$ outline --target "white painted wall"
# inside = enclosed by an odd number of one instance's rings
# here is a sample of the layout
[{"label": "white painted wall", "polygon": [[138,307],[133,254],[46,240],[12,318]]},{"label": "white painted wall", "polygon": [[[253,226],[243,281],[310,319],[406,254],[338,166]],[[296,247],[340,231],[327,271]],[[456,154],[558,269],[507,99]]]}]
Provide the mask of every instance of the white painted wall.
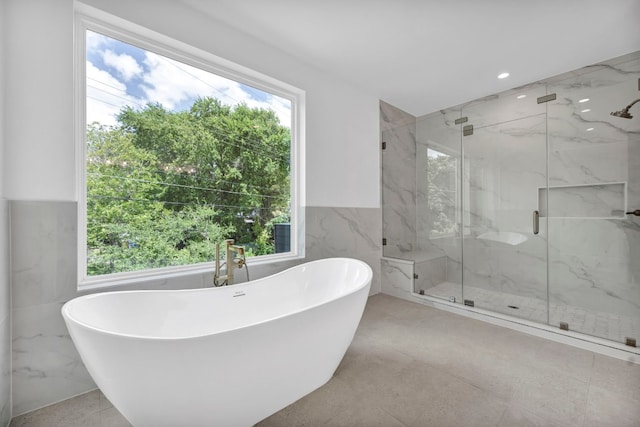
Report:
[{"label": "white painted wall", "polygon": [[73,136],[73,32],[73,2],[69,0],[28,0],[24,1],[8,0],[6,4],[6,46],[4,67],[7,81],[5,103],[6,110],[5,159],[3,167],[5,174],[5,196],[9,199],[65,200],[73,200],[75,196],[75,155]]},{"label": "white painted wall", "polygon": [[12,365],[11,342],[11,295],[9,277],[9,225],[8,204],[4,197],[4,181],[3,177],[5,169],[4,164],[4,132],[5,90],[4,77],[5,55],[4,46],[6,38],[5,33],[6,26],[4,1],[0,0],[0,426],[8,426],[11,418],[12,405],[11,396],[11,371]]},{"label": "white painted wall", "polygon": [[[379,152],[378,101],[376,97],[309,67],[289,55],[239,31],[213,21],[175,1],[161,0],[86,0],[84,3],[303,89],[306,93],[306,206],[359,207],[378,208],[380,204],[379,189]],[[12,107],[7,110],[6,157],[4,166],[6,197],[10,199],[33,200],[75,200],[75,151],[73,116],[73,0],[7,0],[7,25],[6,74],[8,81],[6,103]]]},{"label": "white painted wall", "polygon": [[4,123],[5,99],[5,51],[4,47],[6,38],[5,35],[7,24],[5,18],[5,2],[0,0],[0,200],[4,195],[4,177],[6,170],[4,162],[4,140],[5,128]]}]

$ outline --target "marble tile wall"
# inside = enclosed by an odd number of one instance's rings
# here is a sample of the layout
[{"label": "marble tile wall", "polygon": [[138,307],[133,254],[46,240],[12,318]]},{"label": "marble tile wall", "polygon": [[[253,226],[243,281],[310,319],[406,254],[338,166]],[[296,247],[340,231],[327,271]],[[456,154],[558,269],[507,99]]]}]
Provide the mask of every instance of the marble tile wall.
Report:
[{"label": "marble tile wall", "polygon": [[416,179],[414,174],[408,171],[416,171],[416,145],[415,140],[416,124],[415,117],[382,101],[380,101],[380,112],[381,140],[386,143],[386,149],[382,151],[382,188],[383,222],[384,236],[387,240],[387,244],[383,249],[386,256],[402,258],[406,253],[416,250]]},{"label": "marble tile wall", "polygon": [[[549,202],[549,282],[550,304],[574,306],[606,317],[612,314],[639,319],[640,315],[640,269],[636,254],[640,248],[640,218],[616,213],[600,220],[608,211],[631,210],[640,208],[640,110],[630,110],[634,116],[632,120],[611,116],[611,112],[619,110],[640,97],[640,51],[617,59],[554,78],[549,81],[549,91],[559,94],[557,102],[549,103],[549,187],[581,186],[591,189],[591,195],[571,196],[572,208],[568,215],[566,204]],[[619,190],[620,186],[614,183],[626,183],[626,207],[623,195],[612,194],[611,189]],[[550,323],[555,324],[561,321],[571,321],[551,315]],[[598,335],[607,338],[606,328],[598,328]]]},{"label": "marble tile wall", "polygon": [[311,260],[329,257],[351,257],[359,259],[370,265],[373,270],[373,279],[370,291],[370,295],[381,292],[380,266],[382,231],[380,209],[376,208],[313,207],[306,207],[306,259]]},{"label": "marble tile wall", "polygon": [[[60,311],[65,302],[80,294],[76,288],[76,218],[76,202],[11,201],[9,209],[11,214],[13,294],[13,416],[19,415],[93,389],[95,385],[84,367],[66,329]],[[348,256],[361,259],[369,263],[375,271],[371,294],[380,292],[379,266],[381,233],[380,209],[306,207],[306,255],[308,260],[332,256]],[[117,289],[176,289],[208,286],[211,280],[211,273],[146,282]],[[250,267],[251,278],[263,277],[293,266],[302,260]],[[239,275],[240,282],[245,278]]]},{"label": "marble tile wall", "polygon": [[6,199],[0,197],[0,426],[8,426],[11,416],[11,362],[12,358],[11,351],[11,315],[9,263],[9,204]]},{"label": "marble tile wall", "polygon": [[[548,290],[551,304],[577,307],[584,310],[602,312],[604,318],[612,314],[640,319],[640,263],[633,262],[640,246],[640,218],[621,214],[622,210],[640,209],[640,108],[630,109],[635,118],[630,120],[611,116],[610,112],[619,110],[640,97],[640,51],[602,63],[473,101],[416,119],[416,156],[420,160],[428,147],[442,147],[448,155],[462,156],[463,175],[458,190],[463,195],[459,202],[464,254],[464,280],[467,285],[547,301],[547,264],[549,268]],[[434,245],[447,256],[447,282],[459,282],[461,278],[459,237],[451,239],[430,237],[426,172],[418,160],[416,167],[416,247],[432,251]],[[467,123],[474,126],[474,134],[460,138],[453,120],[467,116]],[[487,234],[512,233],[521,237],[519,244],[503,239],[486,239]],[[532,234],[532,210],[541,209],[540,234]],[[558,99],[538,105],[536,98],[555,92]],[[543,189],[548,184],[552,190],[548,196]],[[551,325],[563,320],[552,318]]]}]

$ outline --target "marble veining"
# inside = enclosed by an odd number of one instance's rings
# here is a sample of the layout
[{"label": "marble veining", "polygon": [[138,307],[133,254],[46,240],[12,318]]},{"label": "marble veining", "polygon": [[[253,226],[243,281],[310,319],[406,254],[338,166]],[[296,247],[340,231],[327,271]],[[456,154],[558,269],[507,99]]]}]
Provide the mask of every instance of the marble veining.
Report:
[{"label": "marble veining", "polygon": [[416,145],[415,141],[416,125],[414,117],[384,102],[380,102],[380,109],[381,137],[386,147],[382,152],[382,161],[385,166],[382,169],[383,229],[387,244],[383,249],[386,255],[397,254],[416,248],[416,183],[415,176],[405,172],[416,169]]},{"label": "marble veining", "polygon": [[[409,232],[415,222],[416,238],[408,251],[388,255],[410,259],[421,250],[446,254],[444,277],[439,265],[431,265],[429,279],[415,281],[415,289],[436,290],[441,282],[467,290],[466,295],[479,294],[478,298],[505,296],[523,298],[519,304],[537,300],[541,305],[509,314],[546,323],[573,316],[573,329],[619,342],[623,324],[632,324],[640,318],[640,264],[633,260],[640,247],[640,219],[623,213],[640,207],[640,109],[631,120],[610,116],[639,97],[640,51],[628,55],[416,118],[416,170],[390,157],[383,162],[383,181],[385,167],[397,171],[403,169],[416,177],[415,187],[394,175],[392,185],[382,190],[403,194],[390,200],[401,204],[412,191],[415,202],[389,208],[384,198],[383,214],[393,209],[393,215],[384,218],[385,235],[394,229]],[[429,149],[437,150],[455,160],[459,179],[454,183],[437,182],[438,189],[454,195],[441,210],[430,211],[429,173],[424,160]],[[447,216],[457,223],[449,237],[432,233],[434,221],[430,213]],[[518,246],[481,238],[487,233],[516,233],[524,237]],[[533,234],[532,217],[534,210],[540,210],[539,234]],[[535,98],[556,93],[556,100],[538,105]],[[387,266],[387,275],[398,283],[403,276]],[[463,137],[461,128],[473,124],[473,134]],[[400,296],[405,292],[390,284],[389,294]],[[454,120],[466,116],[466,122],[456,125]],[[619,326],[605,327],[607,321]]]}]

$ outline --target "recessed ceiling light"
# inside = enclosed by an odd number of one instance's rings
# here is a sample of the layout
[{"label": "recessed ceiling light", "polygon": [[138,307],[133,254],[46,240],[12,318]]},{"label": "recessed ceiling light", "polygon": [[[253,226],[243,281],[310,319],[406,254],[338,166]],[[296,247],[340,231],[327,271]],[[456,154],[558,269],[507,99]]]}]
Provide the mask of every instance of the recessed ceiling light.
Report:
[{"label": "recessed ceiling light", "polygon": [[585,99],[581,99],[577,102],[581,103],[584,103],[589,101],[591,99],[587,98],[583,98]]},{"label": "recessed ceiling light", "polygon": [[508,77],[510,74],[508,72],[504,72],[498,75],[499,80],[500,79],[503,79]]},{"label": "recessed ceiling light", "polygon": [[527,95],[525,94],[520,94],[522,95],[518,95],[517,98],[518,99],[523,99],[527,97]]},{"label": "recessed ceiling light", "polygon": [[582,112],[580,113],[585,113],[591,111],[591,109],[585,109],[580,111]]},{"label": "recessed ceiling light", "polygon": [[592,126],[591,128],[587,128],[586,131],[593,131],[594,129]]}]

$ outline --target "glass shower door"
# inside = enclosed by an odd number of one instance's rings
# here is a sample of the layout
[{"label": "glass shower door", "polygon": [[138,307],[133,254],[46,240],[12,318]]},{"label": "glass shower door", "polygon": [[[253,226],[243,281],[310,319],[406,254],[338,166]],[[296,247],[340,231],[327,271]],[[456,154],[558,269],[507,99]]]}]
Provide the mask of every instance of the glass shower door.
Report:
[{"label": "glass shower door", "polygon": [[437,114],[419,118],[416,124],[416,206],[417,242],[421,250],[415,258],[414,279],[414,292],[436,298],[461,303],[462,297],[461,216],[461,132],[460,127],[456,122],[460,117],[460,109],[446,109]]},{"label": "glass shower door", "polygon": [[[535,100],[541,88],[536,88],[526,100],[529,107],[522,107],[515,102],[526,99],[517,92],[507,93],[504,100],[468,107],[469,122],[474,128],[468,129],[463,137],[463,264],[464,304],[539,322],[547,323],[547,270],[546,223],[544,217],[539,215],[547,184],[546,108],[537,104]],[[504,120],[492,123],[492,114]],[[533,114],[522,117],[524,111]],[[511,111],[512,117],[504,114]]]}]

